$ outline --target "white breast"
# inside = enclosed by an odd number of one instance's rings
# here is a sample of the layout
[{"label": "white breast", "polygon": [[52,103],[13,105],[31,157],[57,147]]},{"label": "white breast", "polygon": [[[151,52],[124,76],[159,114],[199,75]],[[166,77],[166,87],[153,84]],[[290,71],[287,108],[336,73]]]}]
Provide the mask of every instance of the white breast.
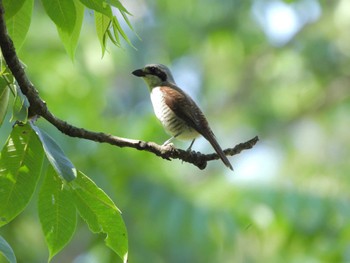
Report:
[{"label": "white breast", "polygon": [[151,90],[151,94],[150,94],[153,107],[156,117],[161,121],[164,126],[165,124],[164,125],[165,120],[165,114],[168,113],[170,114],[170,110],[165,103],[165,101],[162,93],[159,87],[156,87]]},{"label": "white breast", "polygon": [[[198,136],[197,132],[186,124],[183,120],[179,119],[173,111],[168,107],[166,103],[162,92],[159,87],[154,87],[151,91],[150,95],[154,111],[156,116],[161,122],[165,129],[169,134],[173,136],[177,135],[177,138],[186,140],[188,139],[192,139]],[[181,132],[181,134],[178,133]]]}]

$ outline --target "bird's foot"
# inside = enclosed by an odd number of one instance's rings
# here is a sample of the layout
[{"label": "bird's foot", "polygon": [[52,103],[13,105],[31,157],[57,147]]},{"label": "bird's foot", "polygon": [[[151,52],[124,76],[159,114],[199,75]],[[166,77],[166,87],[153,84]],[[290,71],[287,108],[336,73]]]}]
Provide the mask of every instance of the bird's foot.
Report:
[{"label": "bird's foot", "polygon": [[173,148],[174,146],[174,144],[170,142],[166,142],[162,144],[162,147],[169,147]]}]

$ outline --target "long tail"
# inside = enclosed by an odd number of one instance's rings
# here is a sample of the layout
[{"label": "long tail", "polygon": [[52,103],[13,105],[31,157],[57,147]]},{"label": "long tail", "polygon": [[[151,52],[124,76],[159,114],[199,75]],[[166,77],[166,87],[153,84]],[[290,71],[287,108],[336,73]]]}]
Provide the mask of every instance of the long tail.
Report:
[{"label": "long tail", "polygon": [[215,138],[214,134],[212,132],[208,132],[210,133],[203,135],[210,143],[216,152],[219,156],[220,158],[227,167],[233,171],[233,168],[230,162],[226,156]]}]

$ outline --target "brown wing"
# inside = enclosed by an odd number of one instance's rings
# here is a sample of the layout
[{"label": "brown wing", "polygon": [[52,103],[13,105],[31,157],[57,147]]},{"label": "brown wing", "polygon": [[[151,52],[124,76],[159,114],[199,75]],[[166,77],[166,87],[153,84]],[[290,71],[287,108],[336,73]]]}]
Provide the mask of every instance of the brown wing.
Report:
[{"label": "brown wing", "polygon": [[168,86],[163,86],[159,88],[163,91],[165,102],[168,106],[177,116],[185,121],[188,125],[194,129],[209,141],[226,166],[233,170],[232,166],[215,138],[214,134],[209,126],[208,122],[200,109],[192,99],[186,93],[176,86],[172,84],[168,84]]},{"label": "brown wing", "polygon": [[172,87],[163,86],[159,88],[163,91],[165,102],[174,113],[180,118],[184,120],[187,124],[205,137],[209,131],[209,133],[213,134],[209,127],[208,123],[204,115],[200,109],[192,99],[183,91],[175,85],[168,85]]}]

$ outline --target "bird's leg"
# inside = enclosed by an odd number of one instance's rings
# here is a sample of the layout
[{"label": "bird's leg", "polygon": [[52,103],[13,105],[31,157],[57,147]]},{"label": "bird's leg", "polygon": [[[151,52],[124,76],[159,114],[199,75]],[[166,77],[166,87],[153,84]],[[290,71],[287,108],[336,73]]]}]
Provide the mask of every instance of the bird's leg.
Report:
[{"label": "bird's leg", "polygon": [[165,146],[169,144],[175,137],[176,136],[172,136],[172,137],[165,141],[162,145],[163,146]]},{"label": "bird's leg", "polygon": [[180,132],[176,134],[163,143],[162,146],[164,146],[168,145],[171,141],[182,133],[183,132]]},{"label": "bird's leg", "polygon": [[195,139],[193,139],[190,145],[187,150],[189,152],[190,152],[195,141]]}]

